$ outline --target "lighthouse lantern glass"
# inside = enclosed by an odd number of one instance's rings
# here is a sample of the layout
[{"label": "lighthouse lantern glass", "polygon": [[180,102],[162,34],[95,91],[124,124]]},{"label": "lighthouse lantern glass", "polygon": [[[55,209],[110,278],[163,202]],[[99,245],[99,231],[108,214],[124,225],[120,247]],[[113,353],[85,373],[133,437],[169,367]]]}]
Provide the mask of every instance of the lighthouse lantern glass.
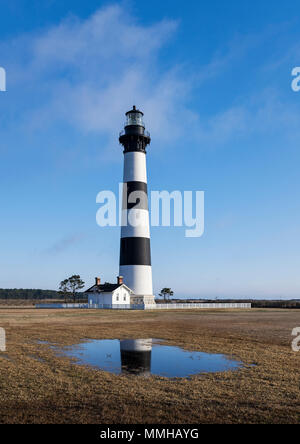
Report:
[{"label": "lighthouse lantern glass", "polygon": [[127,120],[126,125],[137,125],[144,126],[143,117],[141,113],[137,112],[136,113],[132,112],[127,114]]}]

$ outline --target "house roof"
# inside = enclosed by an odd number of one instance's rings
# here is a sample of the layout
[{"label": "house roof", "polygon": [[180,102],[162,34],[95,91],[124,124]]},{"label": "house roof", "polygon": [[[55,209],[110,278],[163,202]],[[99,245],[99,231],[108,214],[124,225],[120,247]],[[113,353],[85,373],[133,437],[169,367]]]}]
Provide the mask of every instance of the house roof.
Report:
[{"label": "house roof", "polygon": [[104,283],[106,284],[94,285],[84,292],[99,292],[97,293],[106,292],[112,292],[116,290],[118,288],[123,286],[127,288],[131,293],[132,291],[132,290],[124,284],[118,284]]}]

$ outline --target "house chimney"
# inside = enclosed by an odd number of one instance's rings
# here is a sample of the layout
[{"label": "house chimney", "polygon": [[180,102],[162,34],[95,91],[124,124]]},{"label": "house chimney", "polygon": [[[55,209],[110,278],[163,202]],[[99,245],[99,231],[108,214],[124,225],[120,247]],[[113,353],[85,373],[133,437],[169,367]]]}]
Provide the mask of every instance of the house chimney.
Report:
[{"label": "house chimney", "polygon": [[95,280],[95,285],[98,285],[96,286],[100,285],[101,279],[98,277],[96,277]]},{"label": "house chimney", "polygon": [[123,284],[123,276],[118,276],[117,278],[117,282],[119,285]]}]

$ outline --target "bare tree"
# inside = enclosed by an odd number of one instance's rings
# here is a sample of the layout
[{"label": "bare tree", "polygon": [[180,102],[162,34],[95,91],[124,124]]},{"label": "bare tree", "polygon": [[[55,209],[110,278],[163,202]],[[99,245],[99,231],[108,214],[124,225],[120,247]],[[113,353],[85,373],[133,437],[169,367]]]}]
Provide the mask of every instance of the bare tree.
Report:
[{"label": "bare tree", "polygon": [[64,301],[67,302],[67,297],[69,296],[70,292],[68,284],[68,279],[64,279],[66,280],[61,281],[59,287],[59,294],[64,297]]},{"label": "bare tree", "polygon": [[77,291],[83,288],[85,284],[83,280],[81,279],[80,275],[74,275],[62,281],[61,282],[59,288],[60,293],[65,295],[65,301],[67,295],[72,295],[74,304],[76,301],[76,295]]},{"label": "bare tree", "polygon": [[172,288],[163,288],[159,294],[159,296],[164,298],[164,301],[166,301],[166,299],[170,300],[170,296],[171,298],[174,294],[174,292],[170,289]]}]

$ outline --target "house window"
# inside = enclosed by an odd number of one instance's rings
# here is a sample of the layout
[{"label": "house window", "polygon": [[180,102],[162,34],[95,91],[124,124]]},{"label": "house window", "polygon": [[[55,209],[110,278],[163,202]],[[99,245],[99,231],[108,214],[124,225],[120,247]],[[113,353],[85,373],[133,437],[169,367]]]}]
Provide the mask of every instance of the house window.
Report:
[{"label": "house window", "polygon": [[126,294],[123,299],[125,302],[126,300]]},{"label": "house window", "polygon": [[119,295],[116,296],[116,301],[119,301]]}]

